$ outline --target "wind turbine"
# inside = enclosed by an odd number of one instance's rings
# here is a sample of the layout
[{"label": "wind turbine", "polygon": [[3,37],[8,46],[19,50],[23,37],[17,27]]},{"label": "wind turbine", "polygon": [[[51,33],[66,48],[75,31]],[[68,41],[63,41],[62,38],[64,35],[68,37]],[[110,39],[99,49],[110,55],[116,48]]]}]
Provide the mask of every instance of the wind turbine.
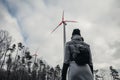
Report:
[{"label": "wind turbine", "polygon": [[64,12],[63,10],[62,19],[62,20],[56,28],[52,30],[54,31],[50,32],[53,33],[57,28],[63,24],[63,40],[64,48],[63,46],[64,50],[64,54],[65,53],[65,49],[66,37],[66,28],[67,22],[71,22],[76,23],[78,21],[65,20],[64,17]]},{"label": "wind turbine", "polygon": [[38,55],[37,54],[39,50],[39,48],[38,48],[35,53],[34,55],[33,53],[34,58],[35,56],[34,63],[36,63],[36,60]]}]

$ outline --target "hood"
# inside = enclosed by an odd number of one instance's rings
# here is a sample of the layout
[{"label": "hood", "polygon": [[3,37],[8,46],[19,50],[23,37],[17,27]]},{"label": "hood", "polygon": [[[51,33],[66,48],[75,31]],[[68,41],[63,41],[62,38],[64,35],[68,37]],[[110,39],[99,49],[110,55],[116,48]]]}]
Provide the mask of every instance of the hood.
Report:
[{"label": "hood", "polygon": [[73,40],[82,41],[82,37],[79,35],[75,35],[70,38]]}]

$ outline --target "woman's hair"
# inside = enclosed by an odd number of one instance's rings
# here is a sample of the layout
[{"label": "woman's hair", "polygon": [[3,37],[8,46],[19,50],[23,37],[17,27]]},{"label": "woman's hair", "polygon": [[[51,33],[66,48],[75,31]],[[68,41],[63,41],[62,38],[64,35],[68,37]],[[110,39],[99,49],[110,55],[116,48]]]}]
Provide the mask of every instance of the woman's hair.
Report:
[{"label": "woman's hair", "polygon": [[84,39],[85,38],[81,37],[82,41],[84,41]]},{"label": "woman's hair", "polygon": [[74,35],[80,35],[81,37],[80,30],[78,29],[74,29],[72,33],[72,37]]}]

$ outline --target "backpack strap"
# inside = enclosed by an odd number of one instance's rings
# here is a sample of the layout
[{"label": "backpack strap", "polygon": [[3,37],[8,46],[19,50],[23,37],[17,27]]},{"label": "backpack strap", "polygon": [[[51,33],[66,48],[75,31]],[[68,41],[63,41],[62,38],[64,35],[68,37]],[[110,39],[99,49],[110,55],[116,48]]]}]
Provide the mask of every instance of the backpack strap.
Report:
[{"label": "backpack strap", "polygon": [[70,53],[70,60],[73,61],[72,51],[71,50],[70,46],[68,46]]}]

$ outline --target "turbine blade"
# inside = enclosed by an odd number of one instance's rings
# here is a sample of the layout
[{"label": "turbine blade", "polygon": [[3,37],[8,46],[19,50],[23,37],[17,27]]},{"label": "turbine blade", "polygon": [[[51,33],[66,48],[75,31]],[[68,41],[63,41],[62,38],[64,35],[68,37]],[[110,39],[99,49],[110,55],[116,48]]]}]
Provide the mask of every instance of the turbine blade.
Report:
[{"label": "turbine blade", "polygon": [[64,11],[63,9],[62,20],[63,22],[64,20]]},{"label": "turbine blade", "polygon": [[33,54],[33,56],[37,56],[37,54]]},{"label": "turbine blade", "polygon": [[60,22],[59,25],[50,33],[52,33],[64,22]]},{"label": "turbine blade", "polygon": [[33,56],[36,56],[38,54],[33,54]]},{"label": "turbine blade", "polygon": [[65,20],[65,22],[72,22],[77,23],[77,21],[71,21]]}]

